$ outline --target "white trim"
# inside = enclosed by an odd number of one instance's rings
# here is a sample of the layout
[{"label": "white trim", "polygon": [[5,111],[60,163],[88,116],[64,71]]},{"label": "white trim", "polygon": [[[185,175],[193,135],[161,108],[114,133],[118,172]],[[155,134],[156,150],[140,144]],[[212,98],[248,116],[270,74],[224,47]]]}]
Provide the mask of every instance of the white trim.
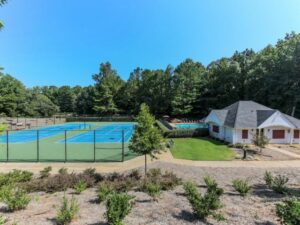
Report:
[{"label": "white trim", "polygon": [[281,127],[285,127],[291,129],[297,128],[294,125],[286,119],[279,111],[277,111],[261,124],[258,128],[260,129],[270,127],[274,127],[276,126]]}]

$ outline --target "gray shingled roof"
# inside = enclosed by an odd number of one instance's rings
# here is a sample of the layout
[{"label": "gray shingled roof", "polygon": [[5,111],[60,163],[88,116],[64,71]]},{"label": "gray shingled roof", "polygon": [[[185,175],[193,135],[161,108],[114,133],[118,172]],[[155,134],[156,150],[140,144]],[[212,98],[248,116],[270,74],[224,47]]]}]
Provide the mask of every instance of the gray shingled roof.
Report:
[{"label": "gray shingled roof", "polygon": [[[231,105],[220,110],[213,110],[224,125],[229,127],[236,128],[256,128],[277,111],[277,110],[272,109],[262,105],[253,101],[239,101]],[[293,124],[298,128],[300,128],[300,120],[282,113],[292,124]]]}]

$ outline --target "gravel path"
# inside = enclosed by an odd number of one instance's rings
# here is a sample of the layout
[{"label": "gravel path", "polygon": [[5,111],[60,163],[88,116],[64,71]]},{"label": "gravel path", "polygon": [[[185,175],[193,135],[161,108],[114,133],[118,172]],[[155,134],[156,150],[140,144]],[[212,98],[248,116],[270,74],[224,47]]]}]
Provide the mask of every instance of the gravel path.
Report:
[{"label": "gravel path", "polygon": [[[196,220],[193,216],[191,208],[183,193],[182,185],[178,187],[173,191],[163,192],[158,202],[153,202],[146,194],[139,192],[129,192],[135,196],[135,204],[133,210],[126,218],[124,222],[128,225],[172,225],[225,224],[239,225],[248,224],[259,225],[266,224],[279,224],[275,214],[275,204],[285,197],[275,193],[267,188],[262,180],[265,168],[256,168],[204,167],[196,167],[163,162],[154,162],[149,167],[156,168],[158,167],[164,170],[171,170],[181,177],[185,180],[192,180],[198,184],[201,192],[205,190],[203,187],[203,176],[208,175],[213,176],[225,190],[222,200],[223,208],[219,211],[225,216],[226,221],[222,222],[218,222],[210,218],[205,222]],[[63,195],[61,192],[53,194],[37,193],[33,194],[33,199],[27,209],[14,213],[9,213],[5,212],[4,205],[0,205],[0,214],[9,218],[9,225],[16,221],[18,225],[46,225],[55,224],[55,216]],[[72,224],[77,225],[87,224],[88,225],[106,225],[103,215],[105,211],[105,204],[97,204],[94,202],[95,198],[95,189],[88,189],[78,196],[75,196],[80,204],[80,211],[76,219]],[[278,174],[283,174],[289,177],[289,186],[294,195],[300,197],[300,167],[298,168],[268,168],[268,170]],[[231,181],[236,178],[248,178],[253,187],[252,193],[250,196],[243,198],[236,194],[231,185]],[[72,190],[68,190],[67,196],[71,198]]]}]

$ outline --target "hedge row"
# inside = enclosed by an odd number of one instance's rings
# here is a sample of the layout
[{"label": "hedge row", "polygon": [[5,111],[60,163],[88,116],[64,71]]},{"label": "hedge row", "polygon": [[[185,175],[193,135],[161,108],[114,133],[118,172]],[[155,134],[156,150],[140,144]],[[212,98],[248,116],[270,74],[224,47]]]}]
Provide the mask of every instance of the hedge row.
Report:
[{"label": "hedge row", "polygon": [[131,122],[133,121],[133,117],[131,116],[106,116],[102,117],[70,117],[66,118],[66,122]]},{"label": "hedge row", "polygon": [[158,127],[162,130],[163,134],[164,137],[168,138],[172,138],[191,137],[201,137],[208,136],[209,133],[208,128],[187,129],[172,129],[172,130],[165,126],[161,121],[157,120],[156,123]]}]

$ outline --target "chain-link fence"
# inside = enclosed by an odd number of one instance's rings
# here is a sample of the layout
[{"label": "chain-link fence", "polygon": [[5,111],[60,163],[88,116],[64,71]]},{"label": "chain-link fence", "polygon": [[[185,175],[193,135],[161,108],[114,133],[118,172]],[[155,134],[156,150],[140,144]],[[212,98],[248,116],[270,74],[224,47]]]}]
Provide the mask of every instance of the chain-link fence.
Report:
[{"label": "chain-link fence", "polygon": [[132,134],[132,130],[94,130],[83,128],[85,129],[74,129],[69,130],[65,129],[57,129],[54,127],[53,129],[41,128],[43,129],[30,130],[12,131],[8,130],[0,135],[0,161],[7,162],[44,162],[48,161],[57,162],[97,162],[101,161],[114,162],[121,162],[137,156],[128,149],[128,142]]},{"label": "chain-link fence", "polygon": [[58,117],[40,118],[36,118],[16,117],[1,117],[0,120],[0,124],[5,124],[9,130],[15,130],[28,129],[40,127],[44,127],[45,126],[58,124],[65,123],[67,119]]}]

